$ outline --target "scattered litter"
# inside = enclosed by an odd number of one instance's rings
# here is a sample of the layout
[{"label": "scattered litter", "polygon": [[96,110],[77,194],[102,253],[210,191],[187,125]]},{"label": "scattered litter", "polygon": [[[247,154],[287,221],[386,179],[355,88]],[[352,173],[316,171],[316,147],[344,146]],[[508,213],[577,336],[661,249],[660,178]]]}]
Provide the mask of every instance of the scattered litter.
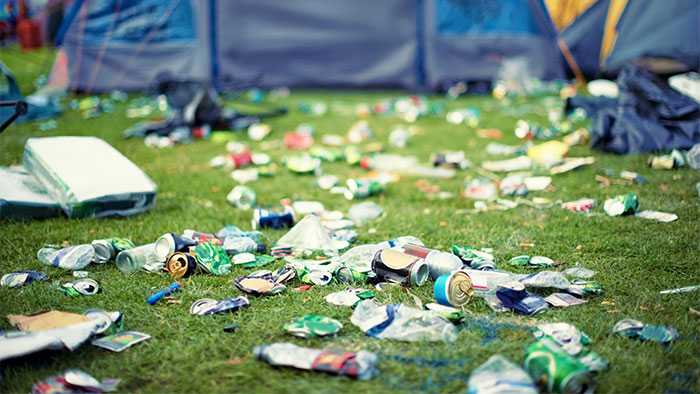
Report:
[{"label": "scattered litter", "polygon": [[612,332],[619,335],[630,338],[636,338],[645,341],[651,341],[663,344],[668,344],[678,339],[679,335],[675,328],[668,326],[646,324],[636,320],[630,319],[624,319],[617,322],[613,328]]},{"label": "scattered litter", "polygon": [[253,352],[257,358],[273,366],[291,367],[304,370],[312,370],[364,380],[370,379],[378,374],[378,357],[373,353],[364,351],[352,352],[333,350],[320,350],[302,347],[288,343],[277,343],[268,345],[254,347]]},{"label": "scattered litter", "polygon": [[218,301],[213,299],[200,299],[194,302],[190,308],[190,314],[197,315],[207,315],[223,313],[231,313],[250,305],[248,298],[244,296],[239,296]]},{"label": "scattered litter", "polygon": [[85,372],[75,369],[67,371],[60,375],[50,377],[36,383],[32,387],[32,394],[50,394],[67,393],[71,394],[94,393],[103,393],[116,391],[121,379],[106,379],[99,381]]},{"label": "scattered litter", "polygon": [[30,284],[35,281],[45,281],[49,278],[43,273],[36,271],[24,270],[26,271],[18,271],[10,273],[3,275],[0,279],[0,286],[3,286],[11,288],[15,288]]},{"label": "scattered litter", "polygon": [[329,336],[337,334],[342,328],[342,324],[338,321],[325,316],[315,315],[309,314],[292,320],[291,322],[284,325],[284,329],[292,335],[303,338],[308,338]]},{"label": "scattered litter", "polygon": [[678,219],[678,217],[676,214],[657,211],[647,210],[643,210],[645,211],[640,211],[635,214],[636,217],[653,220],[664,223],[672,222]]},{"label": "scattered litter", "polygon": [[350,320],[354,324],[369,336],[381,339],[393,339],[403,341],[438,341],[453,342],[457,336],[457,331],[451,323],[434,311],[421,310],[400,304],[381,305],[372,300],[364,300],[357,304]]},{"label": "scattered litter", "polygon": [[139,343],[147,340],[151,338],[151,336],[147,334],[135,331],[127,331],[103,337],[92,341],[91,345],[115,352],[121,352]]}]

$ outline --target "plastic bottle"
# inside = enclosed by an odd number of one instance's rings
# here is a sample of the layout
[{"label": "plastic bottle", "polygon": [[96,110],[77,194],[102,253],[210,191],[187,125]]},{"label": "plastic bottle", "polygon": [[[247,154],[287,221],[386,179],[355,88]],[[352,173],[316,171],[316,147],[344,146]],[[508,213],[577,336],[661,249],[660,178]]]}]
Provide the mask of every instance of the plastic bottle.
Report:
[{"label": "plastic bottle", "polygon": [[150,271],[158,271],[157,267],[160,265],[160,269],[164,267],[164,262],[160,262],[155,252],[155,242],[120,252],[117,256],[115,261],[118,269],[125,273],[131,273],[143,269]]},{"label": "plastic bottle", "polygon": [[69,270],[79,270],[85,267],[93,261],[95,256],[95,251],[92,245],[84,244],[59,249],[52,247],[44,247],[39,250],[36,257],[44,264]]},{"label": "plastic bottle", "polygon": [[501,355],[496,354],[492,356],[483,364],[471,372],[468,382],[468,394],[516,393],[523,394],[535,394],[538,392],[530,376],[524,370]]}]

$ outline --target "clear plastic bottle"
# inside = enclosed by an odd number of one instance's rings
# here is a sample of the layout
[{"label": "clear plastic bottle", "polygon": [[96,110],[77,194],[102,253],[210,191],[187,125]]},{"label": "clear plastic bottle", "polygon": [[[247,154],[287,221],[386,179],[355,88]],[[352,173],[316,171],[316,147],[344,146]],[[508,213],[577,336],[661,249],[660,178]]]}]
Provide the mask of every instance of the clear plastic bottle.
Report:
[{"label": "clear plastic bottle", "polygon": [[69,270],[78,270],[84,268],[94,260],[95,254],[95,250],[92,245],[88,244],[65,247],[64,248],[44,247],[39,250],[36,257],[44,264]]},{"label": "clear plastic bottle", "polygon": [[156,272],[163,269],[164,262],[159,259],[155,252],[155,242],[120,252],[115,259],[117,267],[120,270],[124,273],[131,273],[143,269],[153,272]]},{"label": "clear plastic bottle", "polygon": [[496,354],[492,356],[483,364],[472,371],[468,381],[468,394],[489,394],[502,393],[535,394],[538,392],[531,378],[524,370],[501,355]]}]

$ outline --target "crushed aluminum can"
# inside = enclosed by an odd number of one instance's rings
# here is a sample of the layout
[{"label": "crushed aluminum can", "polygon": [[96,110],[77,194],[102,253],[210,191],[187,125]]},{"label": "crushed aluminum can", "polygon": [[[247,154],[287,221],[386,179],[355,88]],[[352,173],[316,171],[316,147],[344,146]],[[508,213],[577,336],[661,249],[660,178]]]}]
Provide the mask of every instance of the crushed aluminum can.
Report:
[{"label": "crushed aluminum can", "polygon": [[397,283],[407,286],[420,286],[425,283],[429,276],[429,268],[423,259],[392,249],[383,249],[376,252],[372,261],[372,269],[379,280]]},{"label": "crushed aluminum can", "polygon": [[309,338],[329,336],[337,334],[342,329],[343,325],[338,321],[329,317],[311,314],[308,314],[294,319],[290,322],[284,325],[284,329],[292,335],[303,338]]},{"label": "crushed aluminum can", "polygon": [[260,296],[265,295],[272,295],[280,293],[286,289],[284,283],[295,276],[295,269],[285,266],[273,272],[268,270],[264,270],[256,271],[247,275],[239,277],[234,281],[234,285],[240,290],[247,293]]},{"label": "crushed aluminum can", "polygon": [[550,338],[544,337],[535,342],[526,349],[526,355],[524,363],[524,367],[535,381],[542,387],[543,391],[554,393],[586,393],[593,392],[595,381],[588,367],[576,358],[567,353]]},{"label": "crushed aluminum can", "polygon": [[44,281],[48,279],[46,275],[40,272],[36,271],[24,270],[26,271],[18,271],[10,273],[3,275],[0,279],[0,286],[8,287],[13,288],[20,287],[31,283],[34,281]]},{"label": "crushed aluminum can", "polygon": [[170,255],[176,252],[185,252],[189,251],[191,247],[196,246],[197,242],[191,239],[172,233],[166,233],[159,237],[155,243],[154,250],[156,255],[160,261],[166,261]]},{"label": "crushed aluminum can", "polygon": [[231,263],[227,253],[219,243],[206,242],[198,245],[192,249],[192,253],[196,259],[199,267],[200,267],[206,272],[216,275],[224,275],[229,273],[231,268]]},{"label": "crushed aluminum can", "polygon": [[114,259],[118,253],[124,250],[130,249],[135,247],[134,243],[130,240],[125,238],[111,238],[107,239],[95,240],[91,243],[95,251],[95,257],[94,262],[99,263],[105,263]]},{"label": "crushed aluminum can", "polygon": [[234,206],[239,209],[246,210],[252,209],[256,203],[256,194],[254,190],[248,187],[242,185],[238,185],[233,188],[226,198],[228,202]]},{"label": "crushed aluminum can", "polygon": [[88,278],[83,278],[74,281],[65,283],[61,285],[61,290],[67,295],[72,297],[76,297],[81,295],[88,296],[96,295],[100,291],[100,287],[98,282],[92,279]]},{"label": "crushed aluminum can", "polygon": [[252,226],[254,230],[269,228],[276,229],[289,228],[293,226],[295,218],[291,207],[284,207],[284,211],[274,211],[270,209],[256,208],[253,215]]},{"label": "crushed aluminum can", "polygon": [[637,195],[633,193],[629,193],[617,196],[606,200],[604,204],[604,211],[610,216],[619,216],[633,214],[639,209],[639,203]]},{"label": "crushed aluminum can", "polygon": [[345,194],[345,198],[349,200],[365,198],[377,195],[383,192],[385,189],[384,185],[378,181],[371,180],[349,179],[346,183],[347,187],[347,191]]},{"label": "crushed aluminum can", "polygon": [[175,279],[180,279],[189,277],[196,271],[197,261],[195,257],[189,253],[175,252],[169,256],[165,266],[165,270],[170,273],[171,277]]},{"label": "crushed aluminum can", "polygon": [[239,296],[218,301],[213,299],[201,299],[194,302],[190,308],[190,314],[197,315],[209,315],[213,314],[234,312],[250,305],[248,298],[244,296]]}]

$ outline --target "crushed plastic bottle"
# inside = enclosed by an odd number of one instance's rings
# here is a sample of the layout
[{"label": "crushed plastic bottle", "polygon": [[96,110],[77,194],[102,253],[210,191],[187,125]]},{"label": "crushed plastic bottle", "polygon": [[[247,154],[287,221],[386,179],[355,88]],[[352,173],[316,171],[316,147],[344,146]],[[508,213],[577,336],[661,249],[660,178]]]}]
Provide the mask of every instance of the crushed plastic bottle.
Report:
[{"label": "crushed plastic bottle", "polygon": [[90,264],[95,259],[95,251],[92,245],[87,244],[60,248],[47,246],[40,249],[37,254],[39,261],[47,265],[68,270],[79,270]]},{"label": "crushed plastic bottle", "polygon": [[521,394],[537,394],[538,392],[531,378],[524,370],[501,355],[497,354],[490,357],[485,363],[473,370],[469,377],[467,394],[494,394],[498,393]]},{"label": "crushed plastic bottle", "polygon": [[358,327],[369,336],[382,339],[391,339],[403,341],[426,341],[435,342],[439,341],[454,342],[457,337],[457,331],[454,325],[439,314],[433,311],[416,309],[402,304],[394,304],[382,305],[369,298],[358,303],[350,319],[352,323]]}]

